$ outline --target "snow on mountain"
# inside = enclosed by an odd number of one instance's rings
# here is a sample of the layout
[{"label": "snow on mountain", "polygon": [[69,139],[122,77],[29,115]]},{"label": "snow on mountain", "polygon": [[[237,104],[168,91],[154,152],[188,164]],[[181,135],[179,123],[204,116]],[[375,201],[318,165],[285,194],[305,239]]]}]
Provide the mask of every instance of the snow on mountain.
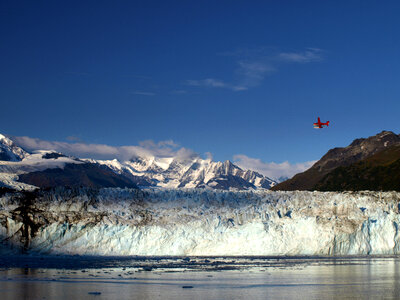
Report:
[{"label": "snow on mountain", "polygon": [[162,188],[203,188],[226,189],[233,188],[238,189],[261,188],[268,189],[276,184],[275,181],[256,172],[249,170],[243,170],[229,161],[221,162],[215,162],[209,159],[202,159],[197,157],[184,160],[172,157],[164,158],[150,157],[139,157],[129,161],[121,162],[117,160],[87,160],[91,162],[105,165],[117,172],[128,177],[141,178],[146,180],[148,186],[154,186]]},{"label": "snow on mountain", "polygon": [[[35,172],[47,170],[47,169],[62,168],[67,164],[81,164],[82,162],[70,157],[65,156],[56,152],[50,151],[35,151],[35,153],[30,154],[19,148],[19,149],[23,151],[23,159],[21,160],[6,161],[0,160],[0,187],[2,186],[19,190],[25,189],[30,190],[37,188],[31,185],[22,183],[18,181],[20,175]],[[16,152],[18,154],[18,148]]]},{"label": "snow on mountain", "polygon": [[[63,169],[66,164],[93,164],[91,174],[94,175],[93,165],[102,168],[106,167],[110,169],[116,174],[120,175],[124,182],[126,177],[135,185],[146,187],[150,186],[160,188],[192,188],[231,189],[255,189],[259,188],[268,189],[276,184],[277,182],[256,172],[249,170],[243,170],[229,161],[221,162],[215,162],[210,159],[203,159],[198,156],[180,157],[158,157],[150,155],[141,157],[136,157],[127,161],[110,160],[78,159],[53,151],[37,151],[29,153],[18,147],[9,139],[0,134],[0,186],[4,186],[19,189],[23,187],[18,181],[21,174],[36,172],[57,168]],[[43,178],[44,174],[34,174],[36,178]],[[103,169],[98,172],[105,174]],[[45,177],[49,179],[49,173]]]},{"label": "snow on mountain", "polygon": [[46,192],[3,194],[0,198],[0,234],[3,238],[0,247],[0,253],[20,252],[54,254],[109,255],[192,255],[202,256],[269,255],[363,255],[400,254],[399,209],[400,193],[390,192],[368,192],[346,193],[323,192],[221,191],[202,189],[152,189],[144,191],[135,189],[69,190],[59,189]]},{"label": "snow on mountain", "polygon": [[0,161],[20,161],[29,154],[22,149],[14,144],[14,142],[10,139],[1,134],[0,135]]}]

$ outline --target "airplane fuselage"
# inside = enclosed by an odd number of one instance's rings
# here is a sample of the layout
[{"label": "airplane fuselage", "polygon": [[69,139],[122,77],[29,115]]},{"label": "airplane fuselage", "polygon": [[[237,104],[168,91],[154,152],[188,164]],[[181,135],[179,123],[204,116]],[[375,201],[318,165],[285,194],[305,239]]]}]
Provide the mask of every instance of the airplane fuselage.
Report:
[{"label": "airplane fuselage", "polygon": [[314,128],[319,129],[323,128],[323,126],[329,126],[329,121],[328,121],[324,123],[320,122],[320,118],[318,116],[318,121],[317,123],[313,123]]}]

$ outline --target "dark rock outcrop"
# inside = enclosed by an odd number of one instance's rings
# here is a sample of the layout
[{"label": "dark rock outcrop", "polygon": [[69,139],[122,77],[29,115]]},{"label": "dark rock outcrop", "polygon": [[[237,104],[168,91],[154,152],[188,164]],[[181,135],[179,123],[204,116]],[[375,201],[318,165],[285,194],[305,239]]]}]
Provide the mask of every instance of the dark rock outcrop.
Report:
[{"label": "dark rock outcrop", "polygon": [[64,168],[53,168],[19,175],[19,181],[42,188],[47,188],[60,186],[67,187],[81,187],[100,188],[104,187],[137,188],[136,184],[129,179],[122,175],[115,173],[107,167],[89,163],[74,164],[70,163],[65,165]]}]

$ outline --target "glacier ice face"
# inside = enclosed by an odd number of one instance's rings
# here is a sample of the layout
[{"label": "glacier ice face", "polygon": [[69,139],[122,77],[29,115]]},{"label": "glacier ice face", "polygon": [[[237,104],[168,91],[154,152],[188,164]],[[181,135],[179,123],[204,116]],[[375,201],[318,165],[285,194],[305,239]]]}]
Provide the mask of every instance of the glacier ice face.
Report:
[{"label": "glacier ice face", "polygon": [[279,255],[329,255],[400,254],[399,215],[400,192],[350,192],[346,193],[249,191],[237,192],[194,189],[148,190],[144,191],[124,189],[80,190],[57,189],[52,191],[33,194],[5,194],[0,199],[0,223],[1,253],[21,251],[60,254],[110,255]]}]

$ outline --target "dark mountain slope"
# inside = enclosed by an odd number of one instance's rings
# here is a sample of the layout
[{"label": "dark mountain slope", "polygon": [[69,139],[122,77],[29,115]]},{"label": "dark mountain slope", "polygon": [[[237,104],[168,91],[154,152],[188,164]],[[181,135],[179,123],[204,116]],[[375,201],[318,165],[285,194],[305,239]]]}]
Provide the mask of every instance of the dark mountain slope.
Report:
[{"label": "dark mountain slope", "polygon": [[377,153],[370,157],[346,167],[339,167],[334,170],[325,176],[320,182],[316,184],[314,188],[321,191],[342,191],[346,190],[359,191],[359,190],[400,191],[400,145],[394,145],[386,149]]},{"label": "dark mountain slope", "polygon": [[115,173],[107,167],[89,163],[83,163],[81,164],[66,164],[63,169],[57,168],[47,169],[43,171],[38,171],[19,175],[19,181],[25,183],[33,185],[41,188],[45,188],[61,186],[66,187],[82,187],[99,188],[106,187],[137,188],[137,186],[129,179],[124,176]]},{"label": "dark mountain slope", "polygon": [[297,174],[292,178],[273,187],[272,190],[314,190],[317,184],[327,175],[338,167],[346,167],[369,157],[394,145],[400,144],[400,136],[388,131],[382,131],[382,132],[374,136],[368,138],[356,139],[349,146],[342,148],[335,148],[330,150],[316,163],[309,169],[302,173]]}]

